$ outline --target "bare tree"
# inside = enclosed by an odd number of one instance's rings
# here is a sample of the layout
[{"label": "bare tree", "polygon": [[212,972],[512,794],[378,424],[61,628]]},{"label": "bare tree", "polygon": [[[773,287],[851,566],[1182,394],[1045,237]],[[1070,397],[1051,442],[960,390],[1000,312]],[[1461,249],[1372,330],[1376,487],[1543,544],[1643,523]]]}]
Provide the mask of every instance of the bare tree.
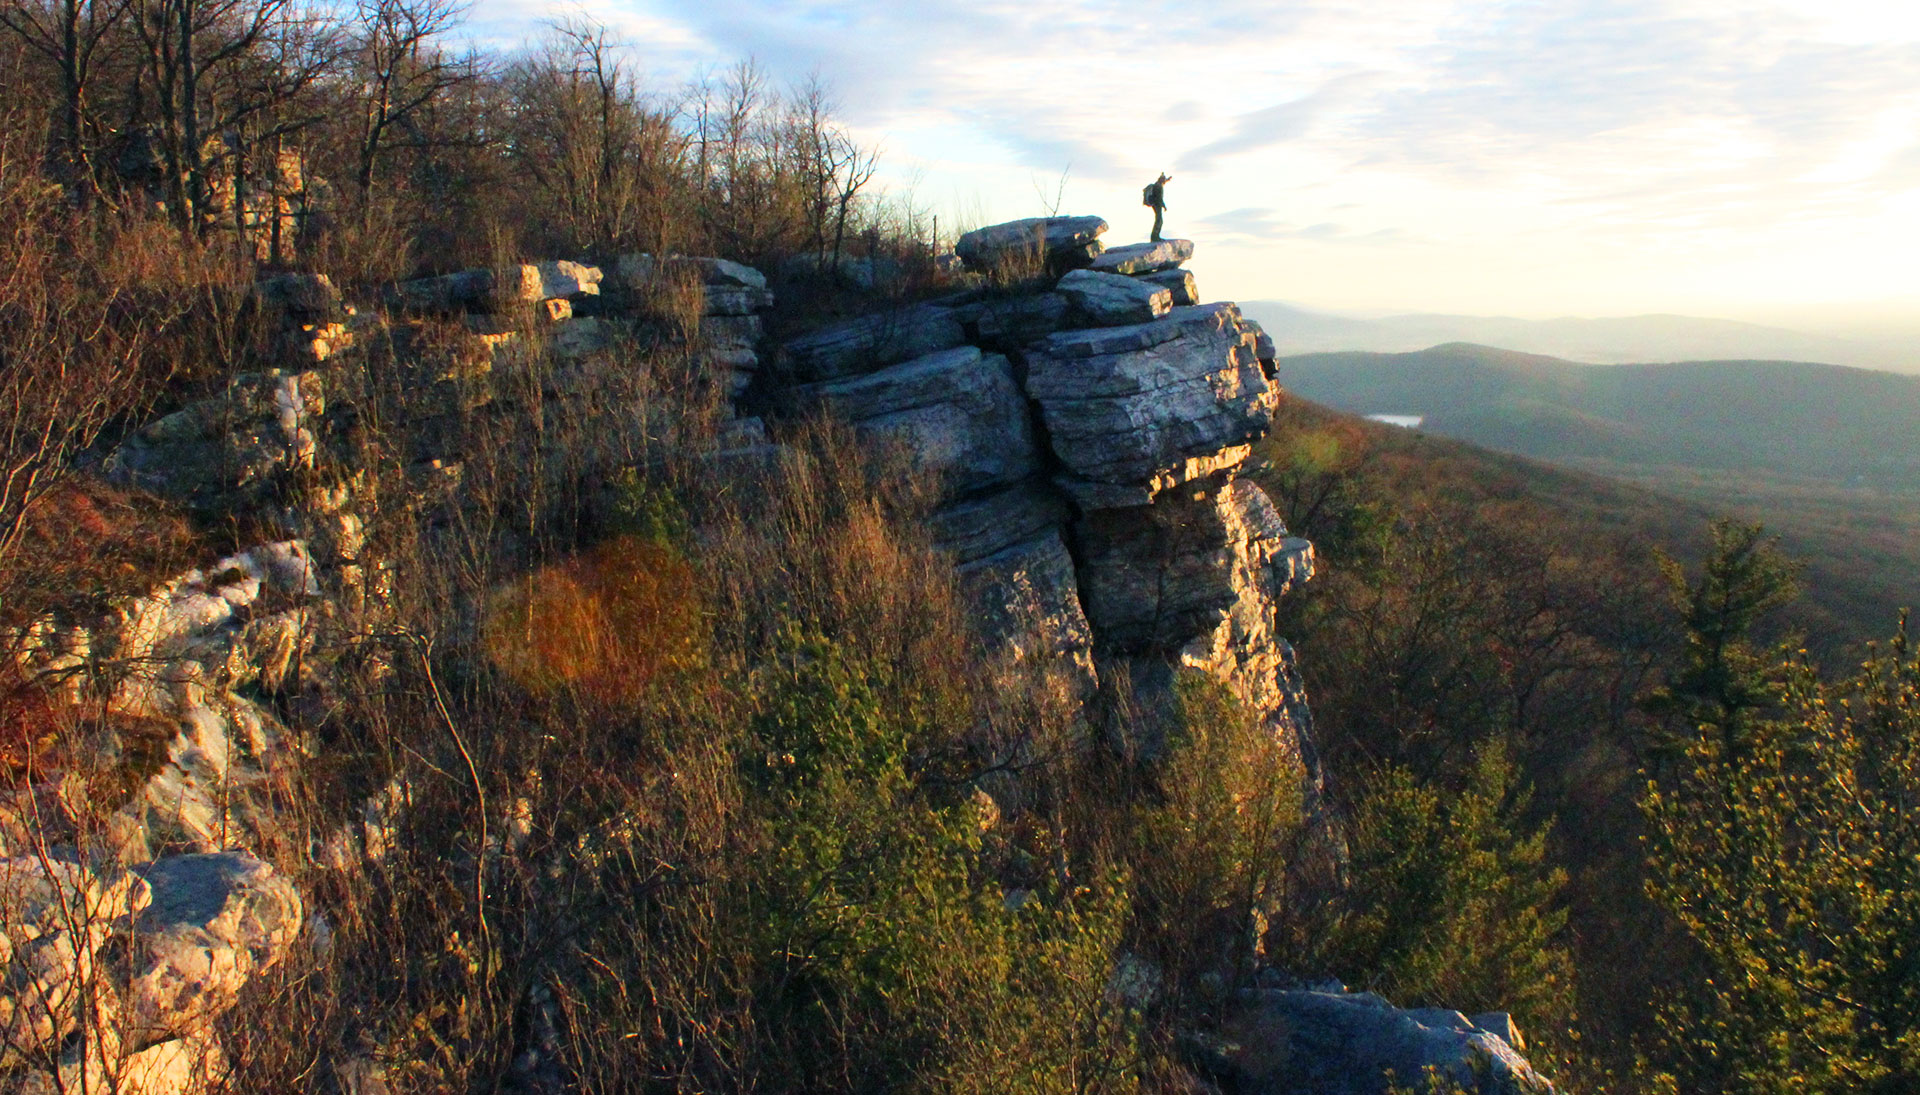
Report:
[{"label": "bare tree", "polygon": [[878,168],[878,150],[863,149],[844,127],[832,121],[834,105],[827,87],[816,72],[792,92],[788,112],[789,146],[805,196],[807,221],[814,251],[830,252],[836,265],[843,251],[849,222],[859,193],[870,183]]},{"label": "bare tree", "polygon": [[151,84],[170,203],[175,218],[184,227],[207,228],[219,205],[212,170],[224,165],[242,177],[247,150],[310,126],[322,116],[316,109],[288,110],[301,94],[333,67],[338,55],[332,24],[322,12],[296,6],[292,0],[135,0],[145,55],[146,78]]},{"label": "bare tree", "polygon": [[673,113],[647,100],[623,57],[623,48],[602,25],[570,20],[555,24],[544,49],[515,68],[512,87],[521,110],[514,145],[522,163],[553,201],[572,245],[592,249],[614,249],[645,241],[640,237],[650,234],[657,245],[666,225],[656,218],[648,224],[648,214],[663,212],[685,166],[686,140],[673,124]]},{"label": "bare tree", "polygon": [[457,57],[440,50],[434,41],[458,24],[467,12],[466,0],[358,0],[353,18],[350,47],[358,93],[363,97],[356,152],[355,178],[364,217],[379,162],[397,130],[409,130],[419,137],[417,121],[445,92],[478,79],[484,70],[474,56]]},{"label": "bare tree", "polygon": [[5,0],[0,5],[0,26],[14,33],[35,52],[52,62],[60,74],[58,151],[53,159],[61,182],[84,199],[92,194],[95,182],[86,137],[90,95],[97,57],[103,45],[129,12],[135,0],[53,0],[51,4],[27,0]]}]

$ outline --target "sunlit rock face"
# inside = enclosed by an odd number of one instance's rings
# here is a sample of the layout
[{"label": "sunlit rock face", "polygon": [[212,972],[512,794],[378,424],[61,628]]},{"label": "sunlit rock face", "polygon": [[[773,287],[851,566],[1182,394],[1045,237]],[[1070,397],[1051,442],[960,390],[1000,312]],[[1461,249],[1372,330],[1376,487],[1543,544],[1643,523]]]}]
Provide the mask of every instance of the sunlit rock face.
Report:
[{"label": "sunlit rock face", "polygon": [[[1183,669],[1219,679],[1310,765],[1310,719],[1290,648],[1271,627],[1277,600],[1313,574],[1312,545],[1289,534],[1272,502],[1241,470],[1269,424],[1278,394],[1268,377],[1272,343],[1230,303],[1199,305],[1194,277],[1179,266],[1194,253],[1191,242],[1175,240],[1102,249],[1099,218],[1038,218],[982,228],[962,238],[956,251],[969,268],[1000,275],[1011,262],[1026,278],[842,322],[787,342],[782,354],[799,407],[829,407],[876,443],[901,445],[943,485],[941,503],[931,518],[936,543],[954,558],[988,644],[1016,659],[1055,661],[1084,702],[1103,684],[1124,684],[1150,722],[1172,717],[1175,678]],[[1150,753],[1153,740],[1128,743]]]}]

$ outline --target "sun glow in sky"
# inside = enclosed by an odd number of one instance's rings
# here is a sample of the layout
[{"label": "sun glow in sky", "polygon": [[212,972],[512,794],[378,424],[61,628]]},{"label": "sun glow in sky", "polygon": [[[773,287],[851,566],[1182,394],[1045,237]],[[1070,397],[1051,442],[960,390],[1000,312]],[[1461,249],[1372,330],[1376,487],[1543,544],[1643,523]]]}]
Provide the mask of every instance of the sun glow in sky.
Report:
[{"label": "sun glow in sky", "polygon": [[[884,151],[888,185],[939,213],[943,227],[1036,215],[1065,177],[1063,212],[1096,212],[1112,221],[1111,242],[1145,237],[1139,189],[1161,169],[1170,172],[1168,231],[1197,241],[1196,272],[1208,297],[1286,300],[1318,308],[1547,315],[1682,312],[1786,323],[1827,306],[1887,322],[1920,315],[1920,6],[1904,0],[1105,0],[864,0],[841,3],[752,0],[593,0],[579,10],[620,30],[653,81],[664,90],[750,54],[778,82],[817,72],[835,89],[845,121]],[[478,0],[476,30],[520,38],[537,16],[510,0]]]}]

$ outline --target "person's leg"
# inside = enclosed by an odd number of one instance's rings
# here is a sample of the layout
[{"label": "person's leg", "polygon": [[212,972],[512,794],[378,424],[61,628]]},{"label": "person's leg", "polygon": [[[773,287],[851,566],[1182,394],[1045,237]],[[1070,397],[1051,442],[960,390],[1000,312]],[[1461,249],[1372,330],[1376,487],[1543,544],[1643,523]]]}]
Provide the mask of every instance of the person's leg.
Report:
[{"label": "person's leg", "polygon": [[1154,221],[1150,238],[1150,242],[1159,242],[1161,238],[1161,233],[1163,225],[1163,208],[1155,206],[1154,211]]}]

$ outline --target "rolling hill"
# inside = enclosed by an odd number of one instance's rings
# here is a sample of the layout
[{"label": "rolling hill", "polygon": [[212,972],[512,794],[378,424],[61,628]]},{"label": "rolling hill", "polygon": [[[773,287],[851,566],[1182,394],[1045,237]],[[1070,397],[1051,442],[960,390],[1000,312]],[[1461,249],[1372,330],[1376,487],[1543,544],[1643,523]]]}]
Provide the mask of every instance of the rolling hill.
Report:
[{"label": "rolling hill", "polygon": [[1786,359],[1816,361],[1901,372],[1920,372],[1920,351],[1913,339],[1885,331],[1844,338],[1754,323],[1670,314],[1536,320],[1494,316],[1408,314],[1366,320],[1322,313],[1272,300],[1243,303],[1241,310],[1267,327],[1284,355],[1337,351],[1408,352],[1452,341],[1494,345],[1584,362],[1608,364],[1726,359]]},{"label": "rolling hill", "polygon": [[1710,361],[1601,367],[1457,342],[1411,353],[1322,353],[1282,358],[1278,374],[1282,384],[1311,400],[1354,413],[1422,414],[1426,430],[1498,449],[1565,463],[1603,462],[1646,469],[1674,467],[1778,476],[1850,486],[1903,490],[1920,488],[1920,378],[1841,366],[1779,361]]},{"label": "rolling hill", "polygon": [[[1538,470],[1518,475],[1548,505],[1605,524],[1642,528],[1655,543],[1674,544],[1676,531],[1706,511],[1757,520],[1782,536],[1788,550],[1808,563],[1805,627],[1830,661],[1863,639],[1886,636],[1900,607],[1920,607],[1920,378],[1809,363],[1721,361],[1655,366],[1596,366],[1458,343],[1409,354],[1331,353],[1281,358],[1277,377],[1294,394],[1346,412],[1424,414],[1422,431],[1395,430],[1407,444],[1469,462],[1494,479],[1512,478],[1525,468],[1477,448],[1451,448],[1450,438],[1588,473],[1571,478]],[[1624,496],[1592,475],[1645,490]]]}]

